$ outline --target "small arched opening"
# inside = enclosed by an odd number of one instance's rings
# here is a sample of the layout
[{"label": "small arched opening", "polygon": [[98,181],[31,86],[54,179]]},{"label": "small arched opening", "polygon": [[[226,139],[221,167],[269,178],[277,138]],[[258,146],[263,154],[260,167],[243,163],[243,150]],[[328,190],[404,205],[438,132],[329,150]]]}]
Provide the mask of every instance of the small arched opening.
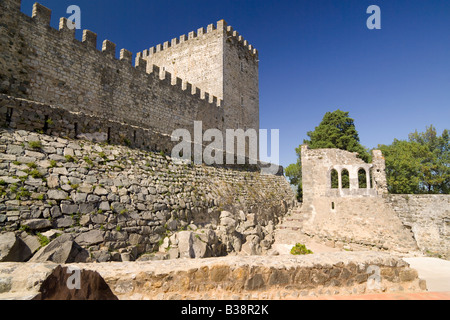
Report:
[{"label": "small arched opening", "polygon": [[347,169],[343,169],[341,173],[342,187],[342,189],[350,189],[350,178],[349,171]]},{"label": "small arched opening", "polygon": [[365,169],[361,168],[360,168],[358,172],[358,185],[359,189],[366,189],[368,187],[367,184],[367,173]]},{"label": "small arched opening", "polygon": [[331,180],[331,188],[334,189],[338,189],[339,187],[339,179],[337,170],[333,169],[332,168],[330,176]]}]

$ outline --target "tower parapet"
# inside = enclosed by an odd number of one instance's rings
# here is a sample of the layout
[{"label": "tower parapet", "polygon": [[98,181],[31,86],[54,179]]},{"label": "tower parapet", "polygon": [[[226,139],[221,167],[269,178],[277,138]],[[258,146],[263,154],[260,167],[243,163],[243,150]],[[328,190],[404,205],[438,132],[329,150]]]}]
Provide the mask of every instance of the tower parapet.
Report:
[{"label": "tower parapet", "polygon": [[225,32],[228,38],[233,38],[240,44],[249,51],[250,55],[251,55],[256,59],[258,59],[258,50],[256,49],[236,31],[234,31],[232,27],[227,25],[226,20],[219,20],[216,24],[212,24],[208,25],[206,29],[203,26],[196,31],[192,31],[187,34],[189,35],[184,34],[176,38],[171,39],[171,41],[167,41],[161,44],[158,44],[137,54],[138,57],[146,58],[153,55],[178,46],[179,45],[189,42],[191,40],[195,40],[201,37],[218,31]]},{"label": "tower parapet", "polygon": [[145,50],[137,54],[137,59],[143,59],[147,61],[147,68],[154,64],[169,72],[176,78],[180,78],[185,81],[200,89],[202,98],[210,101],[221,100],[224,111],[224,127],[232,129],[252,129],[259,130],[259,62],[258,51],[236,31],[222,19],[215,24],[211,24],[188,33]]}]

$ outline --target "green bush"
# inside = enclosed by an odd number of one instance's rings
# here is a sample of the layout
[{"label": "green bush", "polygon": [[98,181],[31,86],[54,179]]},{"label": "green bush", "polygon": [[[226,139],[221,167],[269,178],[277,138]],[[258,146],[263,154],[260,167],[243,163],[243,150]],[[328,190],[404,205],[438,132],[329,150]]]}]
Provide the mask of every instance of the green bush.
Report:
[{"label": "green bush", "polygon": [[291,249],[291,254],[294,255],[304,255],[313,254],[313,252],[311,250],[307,249],[305,245],[298,243]]}]

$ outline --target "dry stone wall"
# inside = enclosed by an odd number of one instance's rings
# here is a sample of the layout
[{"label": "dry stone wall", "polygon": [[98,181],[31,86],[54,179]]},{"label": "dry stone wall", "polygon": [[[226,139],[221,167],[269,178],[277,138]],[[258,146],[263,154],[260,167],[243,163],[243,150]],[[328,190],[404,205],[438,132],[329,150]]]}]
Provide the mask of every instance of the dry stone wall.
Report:
[{"label": "dry stone wall", "polygon": [[[60,234],[89,251],[91,260],[99,261],[135,259],[145,254],[145,259],[163,259],[184,256],[193,257],[221,255],[243,252],[257,254],[269,249],[273,239],[273,228],[293,204],[295,197],[286,179],[282,176],[262,175],[258,172],[201,166],[176,165],[169,157],[141,150],[45,135],[22,130],[2,130],[0,136],[0,227],[3,232],[14,232],[21,238],[38,236],[40,241],[50,241]],[[80,249],[72,244],[63,255],[70,258],[72,249]],[[46,252],[37,252],[42,256],[51,256]],[[155,254],[162,247],[162,252]]]}]

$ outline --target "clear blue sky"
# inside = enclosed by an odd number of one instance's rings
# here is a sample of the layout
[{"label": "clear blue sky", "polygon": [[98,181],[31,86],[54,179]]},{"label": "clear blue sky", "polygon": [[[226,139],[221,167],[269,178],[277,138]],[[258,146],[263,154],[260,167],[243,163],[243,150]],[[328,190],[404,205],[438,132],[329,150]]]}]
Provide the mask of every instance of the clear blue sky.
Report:
[{"label": "clear blue sky", "polygon": [[[422,131],[432,123],[440,133],[446,128],[450,130],[450,0],[305,0],[289,1],[237,0],[231,1],[200,0],[179,1],[169,0],[101,0],[40,0],[42,4],[53,10],[52,25],[56,27],[61,16],[69,17],[65,9],[72,4],[80,6],[82,13],[82,28],[97,32],[99,43],[106,39],[116,42],[118,50],[125,48],[134,53],[224,19],[260,51],[260,109],[261,129],[280,129],[280,163],[285,166],[296,161],[295,149],[320,122],[326,112],[338,109],[349,111],[355,122],[363,145],[370,148],[383,144],[390,144],[394,138],[407,139],[408,134],[416,129]],[[382,30],[368,30],[366,25],[368,6],[373,4],[381,8]],[[22,11],[31,16],[32,0],[22,0]],[[81,40],[81,31],[77,31],[77,38]]]}]

